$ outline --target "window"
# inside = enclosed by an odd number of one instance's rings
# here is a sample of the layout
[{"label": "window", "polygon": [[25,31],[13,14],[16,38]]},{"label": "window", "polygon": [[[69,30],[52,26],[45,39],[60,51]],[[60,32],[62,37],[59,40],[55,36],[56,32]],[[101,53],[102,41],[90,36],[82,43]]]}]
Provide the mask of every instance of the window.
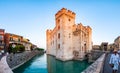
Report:
[{"label": "window", "polygon": [[20,38],[18,40],[20,43]]},{"label": "window", "polygon": [[58,19],[58,23],[60,23],[60,19]]},{"label": "window", "polygon": [[58,49],[60,49],[60,44],[58,44]]},{"label": "window", "polygon": [[58,26],[58,31],[60,28],[60,26]]},{"label": "window", "polygon": [[0,35],[0,39],[3,39],[3,36]]},{"label": "window", "polygon": [[2,44],[2,41],[0,41],[0,44]]},{"label": "window", "polygon": [[60,33],[58,33],[58,39],[60,39]]},{"label": "window", "polygon": [[14,38],[10,37],[10,41],[14,40],[12,39]]},{"label": "window", "polygon": [[69,38],[71,38],[70,34],[71,35],[69,32]]},{"label": "window", "polygon": [[68,19],[68,21],[71,21],[71,19]]}]

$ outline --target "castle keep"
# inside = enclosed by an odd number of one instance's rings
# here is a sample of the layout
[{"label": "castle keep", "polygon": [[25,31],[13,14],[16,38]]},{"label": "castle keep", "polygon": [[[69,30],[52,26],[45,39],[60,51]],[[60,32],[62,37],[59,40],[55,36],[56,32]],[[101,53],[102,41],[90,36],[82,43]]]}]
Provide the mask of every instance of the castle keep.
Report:
[{"label": "castle keep", "polygon": [[53,30],[49,29],[46,32],[46,37],[47,41],[46,39],[47,45],[46,43],[47,47],[47,54],[53,55],[54,56],[58,59],[62,60],[63,61],[74,59],[83,60],[86,54],[86,53],[90,52],[90,51],[92,48],[92,31],[91,27],[87,26],[83,26],[80,22],[80,24],[75,24],[75,18],[76,14],[73,12],[64,8],[63,8],[55,14],[55,18],[56,24],[55,28]]}]

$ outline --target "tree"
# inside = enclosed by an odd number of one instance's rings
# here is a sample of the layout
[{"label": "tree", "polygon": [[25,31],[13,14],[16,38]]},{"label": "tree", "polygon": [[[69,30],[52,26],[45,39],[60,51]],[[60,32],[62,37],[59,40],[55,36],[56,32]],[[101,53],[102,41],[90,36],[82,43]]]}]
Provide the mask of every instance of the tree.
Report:
[{"label": "tree", "polygon": [[24,52],[25,51],[25,47],[23,45],[19,45],[19,50],[20,52]]},{"label": "tree", "polygon": [[11,53],[13,48],[11,43],[8,48],[8,52]]},{"label": "tree", "polygon": [[25,51],[25,47],[22,45],[17,45],[14,47],[13,48],[11,44],[9,47],[9,53],[11,53],[11,52],[15,54],[17,52],[24,52]]}]

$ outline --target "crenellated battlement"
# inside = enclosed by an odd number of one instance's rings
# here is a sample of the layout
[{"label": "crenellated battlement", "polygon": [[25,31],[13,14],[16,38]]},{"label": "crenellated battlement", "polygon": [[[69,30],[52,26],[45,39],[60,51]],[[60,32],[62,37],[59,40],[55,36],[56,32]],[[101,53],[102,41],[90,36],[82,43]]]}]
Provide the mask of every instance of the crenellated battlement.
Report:
[{"label": "crenellated battlement", "polygon": [[86,27],[91,30],[93,29],[89,26]]},{"label": "crenellated battlement", "polygon": [[[46,37],[47,41],[46,39],[47,45],[47,54],[49,54],[55,56],[57,60],[58,59],[64,61],[70,60],[72,59],[79,60],[83,60],[87,52],[91,51],[92,47],[92,31],[91,31],[89,26],[85,26],[81,23],[77,24],[75,24],[75,16],[76,14],[70,10],[66,9],[67,8],[63,8],[57,12],[55,16],[55,24],[56,24],[54,28],[52,30],[50,29],[47,30],[46,36],[48,37]],[[77,53],[77,57],[76,55]]]},{"label": "crenellated battlement", "polygon": [[58,11],[55,15],[56,19],[63,14],[65,14],[74,18],[75,18],[75,16],[76,14],[70,10],[65,9],[67,8],[62,8],[62,9]]},{"label": "crenellated battlement", "polygon": [[51,29],[47,29],[47,31],[51,32],[52,30]]},{"label": "crenellated battlement", "polygon": [[81,23],[78,23],[76,26],[77,29],[81,29],[84,30],[82,29],[89,31],[90,31],[93,29],[89,26],[85,26]]},{"label": "crenellated battlement", "polygon": [[47,29],[47,33],[51,33],[53,31],[51,29]]}]

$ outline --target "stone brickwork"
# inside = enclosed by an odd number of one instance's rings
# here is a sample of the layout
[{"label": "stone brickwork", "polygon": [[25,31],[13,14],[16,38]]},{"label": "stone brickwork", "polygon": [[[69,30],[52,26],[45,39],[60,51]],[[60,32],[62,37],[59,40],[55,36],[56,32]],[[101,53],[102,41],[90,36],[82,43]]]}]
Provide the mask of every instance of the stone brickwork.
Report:
[{"label": "stone brickwork", "polygon": [[10,68],[13,70],[17,68],[22,65],[28,61],[33,57],[36,55],[44,53],[41,51],[33,50],[35,51],[28,51],[21,53],[13,54],[9,54],[7,57],[7,62]]},{"label": "stone brickwork", "polygon": [[91,65],[85,70],[81,73],[102,73],[104,61],[105,57],[105,54],[101,55],[103,56],[99,56],[101,57],[99,58]]},{"label": "stone brickwork", "polygon": [[89,62],[95,62],[104,52],[105,54],[105,52],[98,50],[92,50],[91,53],[90,52],[88,59],[89,57]]},{"label": "stone brickwork", "polygon": [[75,13],[71,11],[66,9],[67,8],[62,8],[61,10],[56,13],[55,18],[56,25],[54,29],[53,30],[49,29],[46,32],[46,37],[47,41],[46,39],[47,45],[46,43],[47,49],[47,54],[49,54],[55,56],[56,58],[64,61],[73,59],[77,59],[82,60],[86,54],[86,53],[91,51],[92,47],[92,30],[90,26],[83,26],[82,23],[76,25],[75,22],[75,18],[76,14]]}]

